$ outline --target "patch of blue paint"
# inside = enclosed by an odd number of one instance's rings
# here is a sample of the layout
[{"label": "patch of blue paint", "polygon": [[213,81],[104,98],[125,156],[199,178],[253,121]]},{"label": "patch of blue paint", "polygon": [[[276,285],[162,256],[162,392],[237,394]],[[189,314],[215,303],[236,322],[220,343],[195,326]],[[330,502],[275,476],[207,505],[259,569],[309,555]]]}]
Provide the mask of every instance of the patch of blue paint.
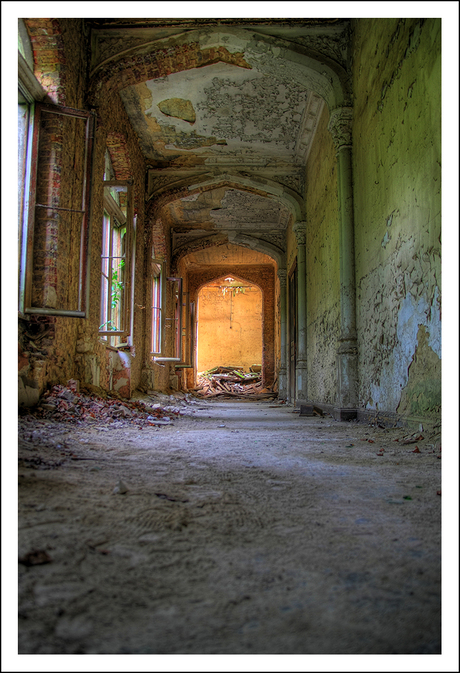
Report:
[{"label": "patch of blue paint", "polygon": [[384,367],[379,381],[370,385],[370,390],[374,408],[389,411],[396,411],[400,402],[402,391],[408,383],[409,375],[409,368],[413,360],[418,344],[417,334],[420,326],[425,326],[428,334],[429,345],[437,355],[441,358],[441,321],[439,291],[436,286],[431,306],[425,297],[421,297],[416,301],[409,292],[403,300],[399,308],[396,334],[397,340],[388,362]]}]

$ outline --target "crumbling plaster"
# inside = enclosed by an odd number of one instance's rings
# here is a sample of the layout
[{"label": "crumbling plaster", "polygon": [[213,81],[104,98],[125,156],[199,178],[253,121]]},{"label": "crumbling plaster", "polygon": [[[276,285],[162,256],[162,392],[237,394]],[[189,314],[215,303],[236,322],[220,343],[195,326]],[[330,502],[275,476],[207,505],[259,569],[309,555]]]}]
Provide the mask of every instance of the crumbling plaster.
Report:
[{"label": "crumbling plaster", "polygon": [[336,401],[337,381],[337,350],[340,333],[340,290],[339,255],[340,245],[338,219],[337,173],[335,151],[331,135],[328,129],[329,117],[328,110],[324,108],[306,166],[306,208],[307,330],[308,391],[310,399],[325,404],[334,405]]},{"label": "crumbling plaster", "polygon": [[[424,356],[430,368],[426,372],[427,381],[440,380],[441,370],[440,334],[441,330],[440,289],[441,285],[440,240],[440,114],[440,20],[393,19],[382,22],[375,20],[362,20],[356,23],[354,49],[354,88],[356,97],[353,136],[357,302],[357,318],[359,349],[359,397],[362,408],[392,412],[401,411],[400,403],[407,395],[411,366],[418,348],[431,349],[435,357]],[[425,392],[424,413],[439,410],[439,392],[430,385]],[[419,341],[420,327],[426,330],[427,336],[422,345]]]}]

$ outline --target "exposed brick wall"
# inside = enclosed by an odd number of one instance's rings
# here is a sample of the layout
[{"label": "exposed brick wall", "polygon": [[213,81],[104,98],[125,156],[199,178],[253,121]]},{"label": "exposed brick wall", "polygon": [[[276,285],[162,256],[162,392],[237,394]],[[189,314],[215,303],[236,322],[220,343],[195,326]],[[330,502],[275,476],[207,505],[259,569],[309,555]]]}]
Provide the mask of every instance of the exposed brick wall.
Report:
[{"label": "exposed brick wall", "polygon": [[198,272],[189,271],[187,279],[190,301],[197,301],[198,292],[201,287],[214,280],[229,275],[234,275],[255,285],[261,289],[263,296],[263,306],[262,310],[263,320],[263,380],[265,385],[269,386],[273,384],[275,359],[274,355],[275,301],[275,274],[272,266],[231,265],[221,266],[216,265]]},{"label": "exposed brick wall", "polygon": [[[145,310],[144,228],[144,192],[145,164],[135,135],[119,97],[103,97],[92,101],[98,115],[93,161],[89,292],[88,319],[39,316],[22,320],[20,327],[21,364],[23,369],[27,366],[25,374],[38,381],[41,392],[50,384],[74,378],[97,385],[108,381],[106,349],[98,340],[100,288],[100,257],[102,228],[104,155],[108,146],[118,180],[133,179],[135,210],[137,217],[136,273],[134,300],[134,344],[124,366],[129,373],[129,384],[119,389],[124,395],[135,389],[140,379],[144,354]],[[88,36],[82,19],[25,19],[32,45],[35,75],[48,94],[50,102],[78,109],[87,109]],[[34,277],[34,304],[69,308],[69,299],[78,280],[78,270],[71,265],[79,258],[78,216],[42,209],[35,226]],[[81,208],[81,186],[72,176],[78,175],[83,157],[84,137],[76,121],[54,117],[47,119],[42,130],[49,135],[48,151],[38,156],[37,201],[51,205],[59,202],[62,207]],[[49,334],[40,355],[34,355],[28,336],[35,323],[47,324]],[[44,281],[47,288],[46,294],[39,290]]]},{"label": "exposed brick wall", "polygon": [[[132,346],[128,357],[123,357],[123,378],[128,378],[129,382],[117,391],[123,395],[133,392],[139,386],[145,355],[145,332],[147,308],[146,303],[146,263],[144,253],[145,240],[144,231],[144,208],[145,164],[136,136],[130,124],[120,98],[116,96],[110,99],[105,98],[95,103],[98,118],[95,141],[92,182],[91,227],[91,264],[89,320],[79,322],[76,361],[78,376],[82,381],[110,389],[117,371],[114,362],[118,362],[119,358],[109,357],[106,347],[99,339],[100,299],[101,285],[100,281],[103,210],[103,180],[105,164],[105,151],[109,149],[115,173],[116,179],[133,181],[134,210],[137,217],[136,236]],[[113,367],[112,379],[107,368]]]},{"label": "exposed brick wall", "polygon": [[240,53],[231,53],[224,47],[200,49],[198,42],[189,44],[160,49],[152,53],[132,55],[112,61],[102,68],[98,69],[92,82],[90,95],[93,100],[104,91],[104,95],[110,95],[128,86],[151,79],[163,77],[173,73],[222,62],[249,68],[250,66],[245,62]]},{"label": "exposed brick wall", "polygon": [[132,176],[132,170],[126,138],[122,133],[115,132],[111,132],[107,134],[106,144],[112,161],[112,165],[115,173],[116,180],[129,180]]},{"label": "exposed brick wall", "polygon": [[[35,75],[48,94],[48,102],[83,109],[86,84],[86,40],[81,19],[24,19],[32,45]],[[78,278],[80,216],[49,209],[37,208],[34,231],[32,305],[54,308],[74,308]],[[37,203],[79,209],[82,202],[81,168],[84,156],[84,122],[44,114],[40,137],[47,140],[37,157],[37,176],[36,197]],[[41,393],[50,384],[66,381],[74,375],[74,353],[77,337],[78,319],[44,316],[28,316],[19,323],[19,341],[28,360],[27,376],[37,383]],[[46,336],[39,343],[39,348],[33,348],[32,344],[38,345],[29,335],[34,335],[37,329],[43,330]]]},{"label": "exposed brick wall", "polygon": [[64,105],[66,101],[66,91],[65,82],[66,60],[64,44],[62,36],[62,27],[58,19],[23,19],[30,37],[34,59],[34,74],[50,98],[54,103]]}]

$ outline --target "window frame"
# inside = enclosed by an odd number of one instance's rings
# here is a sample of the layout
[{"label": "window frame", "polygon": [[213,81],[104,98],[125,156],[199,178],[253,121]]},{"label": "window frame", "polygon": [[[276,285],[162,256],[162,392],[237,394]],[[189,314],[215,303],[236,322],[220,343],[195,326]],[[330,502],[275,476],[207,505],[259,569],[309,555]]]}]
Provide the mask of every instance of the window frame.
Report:
[{"label": "window frame", "polygon": [[[108,347],[121,348],[131,346],[132,328],[132,301],[133,297],[132,288],[133,283],[132,274],[132,252],[134,221],[133,180],[103,180],[103,188],[110,187],[121,187],[126,188],[127,200],[126,216],[118,207],[115,201],[103,195],[103,206],[104,218],[106,213],[120,222],[121,226],[126,226],[125,238],[123,303],[120,330],[98,330],[99,337],[108,337],[102,341]],[[109,337],[122,337],[122,343],[113,346],[109,341]],[[111,306],[109,309],[110,294],[107,298],[107,314],[111,315]],[[102,277],[102,267],[103,251],[101,247],[101,258],[100,277]],[[102,308],[102,291],[101,293],[99,312]],[[108,283],[111,284],[111,270]],[[111,231],[115,228],[110,224]],[[119,221],[123,218],[124,222]]]},{"label": "window frame", "polygon": [[[164,326],[165,324],[164,315],[166,303],[166,284],[165,280],[166,270],[166,264],[163,260],[152,258],[150,262],[150,324],[151,328],[150,341],[150,355],[155,358],[162,356],[164,345]],[[155,293],[154,283],[158,280],[159,289]],[[158,350],[154,350],[154,338],[159,346]],[[158,311],[157,317],[154,317],[154,311]],[[154,331],[154,323],[158,324]],[[159,306],[155,305],[159,299]],[[158,273],[155,267],[159,267]]]},{"label": "window frame", "polygon": [[[89,245],[90,221],[91,170],[95,122],[95,113],[47,103],[31,102],[33,123],[31,127],[31,140],[27,148],[27,172],[24,196],[24,213],[21,236],[21,265],[19,277],[19,311],[24,315],[44,315],[86,318],[89,304]],[[77,305],[75,309],[60,309],[32,306],[35,214],[38,207],[44,207],[56,211],[63,211],[80,213],[82,217],[80,228],[80,251]],[[81,209],[69,209],[56,206],[47,206],[36,203],[37,175],[38,157],[40,138],[40,122],[43,112],[68,117],[74,117],[85,121],[85,139]],[[20,86],[21,91],[25,88]]]},{"label": "window frame", "polygon": [[[180,277],[168,277],[167,281],[171,283],[172,305],[172,317],[165,319],[171,321],[173,329],[172,341],[173,345],[174,357],[179,362],[181,362],[182,356],[182,331],[183,309],[183,298],[184,294],[183,289],[183,279]],[[177,296],[174,297],[175,286],[177,286]]]},{"label": "window frame", "polygon": [[19,80],[18,85],[18,93],[24,98],[25,102],[18,102],[18,108],[20,104],[26,107],[27,120],[25,122],[24,142],[25,146],[22,159],[23,165],[21,178],[21,182],[18,186],[20,191],[20,200],[18,216],[18,248],[19,257],[18,280],[18,309],[20,317],[24,317],[27,258],[27,225],[29,214],[29,207],[31,183],[31,173],[30,169],[31,157],[31,150],[33,137],[35,106],[35,101],[28,91]]}]

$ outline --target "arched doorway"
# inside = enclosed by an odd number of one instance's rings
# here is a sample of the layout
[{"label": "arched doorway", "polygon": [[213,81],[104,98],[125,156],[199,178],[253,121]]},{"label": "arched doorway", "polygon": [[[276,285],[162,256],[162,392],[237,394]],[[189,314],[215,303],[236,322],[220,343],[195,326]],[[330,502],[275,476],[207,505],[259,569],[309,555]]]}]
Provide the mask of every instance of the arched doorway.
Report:
[{"label": "arched doorway", "polygon": [[255,365],[261,367],[263,350],[262,337],[263,320],[262,309],[262,293],[260,289],[249,282],[231,275],[213,281],[203,286],[198,293],[197,322],[197,373],[219,366],[236,366],[247,372]]}]

